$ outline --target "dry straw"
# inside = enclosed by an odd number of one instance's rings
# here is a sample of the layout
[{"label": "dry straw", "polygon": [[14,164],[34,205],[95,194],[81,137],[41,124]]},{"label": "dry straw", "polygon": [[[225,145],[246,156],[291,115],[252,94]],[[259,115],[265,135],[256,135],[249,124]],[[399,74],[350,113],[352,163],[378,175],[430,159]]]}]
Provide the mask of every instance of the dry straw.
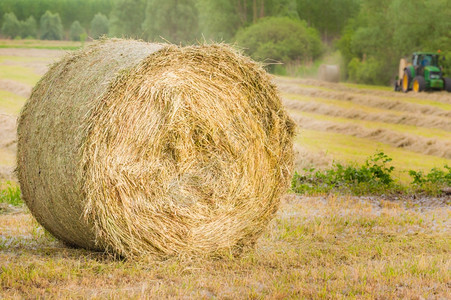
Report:
[{"label": "dry straw", "polygon": [[274,84],[262,68],[227,45],[207,45],[183,47],[126,40],[106,40],[69,55],[52,67],[34,89],[21,114],[18,127],[18,174],[24,199],[36,219],[51,233],[68,244],[93,249],[108,250],[125,257],[215,254],[238,250],[253,243],[276,212],[281,194],[285,192],[292,168],[294,124],[283,109]]}]

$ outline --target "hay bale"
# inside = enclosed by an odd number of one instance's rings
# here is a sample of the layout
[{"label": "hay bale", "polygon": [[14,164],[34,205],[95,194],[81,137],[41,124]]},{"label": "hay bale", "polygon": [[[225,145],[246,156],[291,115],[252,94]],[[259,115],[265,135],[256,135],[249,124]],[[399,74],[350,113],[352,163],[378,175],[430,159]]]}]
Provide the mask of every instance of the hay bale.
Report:
[{"label": "hay bale", "polygon": [[294,124],[284,111],[274,85],[260,66],[225,45],[208,45],[185,47],[125,40],[110,40],[100,42],[67,56],[49,70],[34,89],[21,114],[18,127],[18,175],[24,199],[36,219],[52,234],[68,244],[93,249],[108,250],[125,257],[147,255],[157,256],[210,254],[240,249],[253,243],[276,212],[281,194],[285,193],[292,169]]},{"label": "hay bale", "polygon": [[322,64],[319,68],[318,75],[319,79],[323,81],[332,82],[339,82],[340,74],[340,70],[338,65],[329,65]]},{"label": "hay bale", "polygon": [[398,78],[401,79],[403,78],[405,68],[409,66],[410,65],[407,60],[408,59],[402,58],[401,57],[399,65]]}]

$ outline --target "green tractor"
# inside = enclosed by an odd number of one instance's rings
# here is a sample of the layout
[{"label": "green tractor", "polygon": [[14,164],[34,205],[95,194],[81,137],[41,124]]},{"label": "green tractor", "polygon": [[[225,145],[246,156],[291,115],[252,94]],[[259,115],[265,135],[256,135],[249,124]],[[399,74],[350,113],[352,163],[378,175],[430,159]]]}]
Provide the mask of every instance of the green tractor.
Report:
[{"label": "green tractor", "polygon": [[395,82],[395,91],[402,91],[406,93],[411,90],[415,92],[419,92],[427,90],[445,90],[451,93],[451,78],[443,77],[442,69],[439,65],[439,53],[429,52],[415,52],[412,56],[412,63],[408,63],[404,58],[400,60],[399,73]]}]

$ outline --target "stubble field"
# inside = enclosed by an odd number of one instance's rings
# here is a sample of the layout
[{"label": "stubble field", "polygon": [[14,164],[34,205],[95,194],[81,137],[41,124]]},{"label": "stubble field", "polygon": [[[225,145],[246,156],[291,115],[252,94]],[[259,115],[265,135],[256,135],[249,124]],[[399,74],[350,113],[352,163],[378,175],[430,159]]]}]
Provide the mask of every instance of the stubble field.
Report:
[{"label": "stubble field", "polygon": [[[145,297],[194,298],[384,298],[445,299],[451,292],[451,210],[449,197],[389,199],[382,197],[320,196],[308,198],[288,193],[282,200],[279,212],[255,247],[237,258],[207,259],[172,259],[164,261],[124,261],[104,254],[69,248],[52,238],[36,223],[27,209],[0,203],[0,298],[33,298],[43,296],[50,298],[73,297],[104,298],[141,298]],[[392,157],[397,176],[406,181],[408,169],[425,170],[451,163],[451,95],[444,92],[415,94],[394,93],[389,88],[327,83],[314,80],[277,77],[275,81],[279,87],[285,106],[298,125],[296,168],[300,170],[305,167],[328,167],[333,161],[361,163],[378,149]],[[33,86],[46,71],[49,64],[65,54],[64,50],[0,48],[0,184],[6,180],[15,181],[16,119]]]}]

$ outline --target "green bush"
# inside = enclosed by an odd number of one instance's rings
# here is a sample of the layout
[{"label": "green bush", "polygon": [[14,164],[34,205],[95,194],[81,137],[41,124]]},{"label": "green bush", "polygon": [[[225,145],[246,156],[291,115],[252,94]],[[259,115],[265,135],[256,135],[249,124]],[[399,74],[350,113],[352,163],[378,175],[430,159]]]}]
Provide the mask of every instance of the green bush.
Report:
[{"label": "green bush", "polygon": [[364,61],[360,61],[359,59],[355,57],[349,62],[348,67],[348,73],[349,79],[357,83],[378,84],[386,84],[391,77],[389,76],[384,76],[384,74],[388,74],[384,70],[384,64],[375,58],[371,57]]},{"label": "green bush", "polygon": [[[302,62],[310,61],[317,58],[322,54],[323,48],[318,32],[314,29],[307,26],[307,24],[303,21],[286,17],[270,17],[261,19],[256,23],[239,31],[236,36],[236,43],[240,46],[254,59],[260,61],[277,61],[285,63]],[[271,66],[269,70],[274,71],[274,66]]]},{"label": "green bush", "polygon": [[321,194],[337,192],[342,193],[348,193],[357,195],[374,194],[378,195],[383,194],[414,194],[418,193],[436,196],[441,195],[445,187],[451,187],[451,167],[445,164],[444,169],[436,168],[431,169],[429,173],[425,174],[421,171],[408,170],[413,181],[409,184],[402,184],[391,176],[395,167],[389,165],[392,159],[382,152],[379,152],[368,158],[364,164],[360,166],[354,165],[343,165],[339,163],[334,163],[332,168],[324,170],[304,169],[302,174],[295,172],[291,184],[292,191],[302,194]]},{"label": "green bush", "polygon": [[363,166],[345,166],[339,163],[335,163],[332,168],[323,171],[312,169],[304,169],[305,174],[301,175],[296,172],[292,180],[291,189],[297,193],[328,193],[335,190],[342,191],[349,191],[356,195],[367,194],[379,194],[391,190],[395,184],[391,174],[395,167],[387,165],[393,160],[382,152],[378,152],[367,160]]},{"label": "green bush", "polygon": [[413,181],[414,182],[411,183],[420,185],[427,182],[432,183],[436,183],[451,186],[451,167],[450,167],[446,165],[444,167],[445,170],[441,170],[437,168],[432,168],[430,172],[428,174],[424,174],[422,171],[418,171],[410,170],[408,174],[412,177]]},{"label": "green bush", "polygon": [[108,18],[104,15],[100,13],[97,13],[91,21],[90,34],[93,39],[97,39],[100,37],[109,33],[109,23]]},{"label": "green bush", "polygon": [[70,29],[70,39],[73,41],[80,41],[85,34],[85,30],[78,21],[74,21],[71,26]]},{"label": "green bush", "polygon": [[54,14],[49,11],[45,11],[47,12],[41,17],[40,22],[40,28],[41,34],[40,36],[42,40],[62,40],[63,38],[63,26],[59,14],[57,13]]}]

